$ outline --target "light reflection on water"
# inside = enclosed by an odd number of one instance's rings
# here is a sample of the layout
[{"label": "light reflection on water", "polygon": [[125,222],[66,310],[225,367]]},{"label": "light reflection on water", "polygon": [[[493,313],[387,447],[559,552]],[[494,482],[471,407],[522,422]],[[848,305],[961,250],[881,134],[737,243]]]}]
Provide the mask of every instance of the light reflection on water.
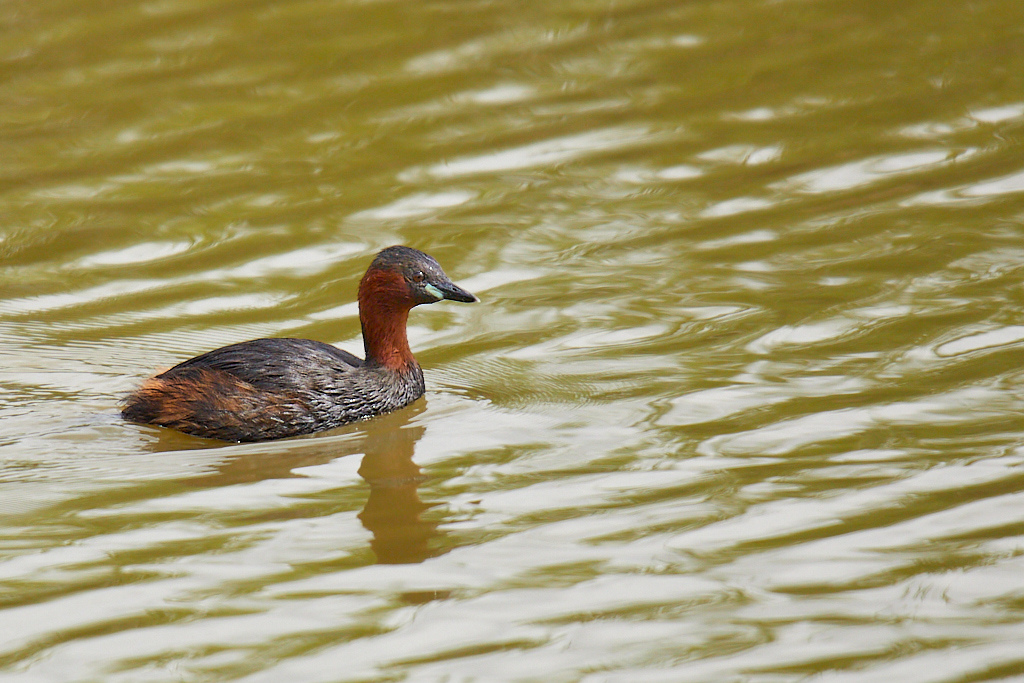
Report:
[{"label": "light reflection on water", "polygon": [[[895,13],[869,2],[835,5],[736,2],[519,5],[316,3],[111,5],[102,13],[69,0],[50,6],[9,5],[0,14],[20,28],[5,45],[0,103],[0,209],[0,504],[1,672],[13,679],[135,681],[543,680],[566,681],[992,680],[1021,675],[1022,451],[1022,124],[1019,3],[908,3]],[[429,397],[406,411],[323,435],[270,444],[222,445],[119,421],[116,401],[151,371],[225,343],[266,335],[310,336],[361,351],[354,288],[373,252],[395,242],[427,249],[481,305],[420,307],[410,316],[410,341],[426,371]]]}]

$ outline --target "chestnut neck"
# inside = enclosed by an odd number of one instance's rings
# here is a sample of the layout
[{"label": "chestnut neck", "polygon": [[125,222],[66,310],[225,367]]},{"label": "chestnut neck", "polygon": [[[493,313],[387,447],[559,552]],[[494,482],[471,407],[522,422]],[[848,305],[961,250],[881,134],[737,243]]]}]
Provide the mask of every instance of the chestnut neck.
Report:
[{"label": "chestnut neck", "polygon": [[366,273],[359,286],[358,301],[366,361],[396,371],[403,371],[418,365],[408,344],[406,327],[409,312],[414,305],[410,297],[404,279],[398,272],[381,269],[372,269]]}]

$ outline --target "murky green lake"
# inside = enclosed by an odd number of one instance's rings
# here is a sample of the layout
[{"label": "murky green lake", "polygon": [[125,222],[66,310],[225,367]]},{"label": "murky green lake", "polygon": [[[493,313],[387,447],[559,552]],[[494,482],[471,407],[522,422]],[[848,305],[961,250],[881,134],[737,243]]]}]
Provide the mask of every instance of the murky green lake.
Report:
[{"label": "murky green lake", "polygon": [[[609,683],[974,682],[1024,678],[1024,4],[1017,0],[763,0],[546,2],[195,0],[14,2],[0,4],[0,678],[28,682],[173,682],[512,681]],[[410,316],[410,341],[427,375],[427,397],[399,413],[313,437],[253,445],[224,444],[119,421],[118,400],[153,372],[220,345],[263,336],[306,336],[361,353],[355,285],[375,252],[397,242],[429,251],[481,304],[420,307]]]}]

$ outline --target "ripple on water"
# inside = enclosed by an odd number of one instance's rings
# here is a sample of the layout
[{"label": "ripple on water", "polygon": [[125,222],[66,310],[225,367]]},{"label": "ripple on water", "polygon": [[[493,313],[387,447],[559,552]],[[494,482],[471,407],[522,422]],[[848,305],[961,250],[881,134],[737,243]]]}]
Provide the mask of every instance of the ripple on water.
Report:
[{"label": "ripple on water", "polygon": [[437,213],[439,209],[445,209],[465,204],[477,196],[476,192],[454,190],[445,192],[433,193],[415,193],[381,207],[365,210],[352,215],[348,219],[357,221],[363,219],[383,221],[395,219],[404,219],[429,215]]},{"label": "ripple on water", "polygon": [[776,185],[775,188],[781,191],[791,193],[823,194],[854,189],[888,179],[896,178],[903,175],[923,172],[964,160],[978,150],[971,150],[956,152],[939,149],[900,154],[882,155],[830,168],[817,170],[794,176]]},{"label": "ripple on water", "polygon": [[1024,191],[1024,171],[1016,171],[1008,175],[959,186],[954,188],[922,193],[904,200],[903,204],[908,207],[919,206],[937,206],[980,203],[991,201],[1002,196],[1016,194]]},{"label": "ripple on water", "polygon": [[[551,139],[501,151],[453,159],[421,170],[429,177],[448,179],[481,174],[549,166],[574,160],[589,155],[651,143],[656,135],[645,126],[620,126]],[[421,171],[417,171],[407,179],[413,179]],[[406,180],[407,173],[399,178]]]}]

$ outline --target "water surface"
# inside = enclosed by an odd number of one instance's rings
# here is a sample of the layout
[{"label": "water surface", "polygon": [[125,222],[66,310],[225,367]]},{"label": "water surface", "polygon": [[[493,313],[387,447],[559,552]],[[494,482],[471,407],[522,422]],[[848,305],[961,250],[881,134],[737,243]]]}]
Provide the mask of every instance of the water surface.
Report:
[{"label": "water surface", "polygon": [[[589,682],[830,681],[974,682],[1024,677],[1024,439],[1024,288],[1024,5],[1009,0],[616,2],[147,2],[59,0],[0,6],[0,500],[0,672],[20,681],[583,681]],[[411,314],[410,341],[427,375],[428,397],[393,415],[321,435],[267,444],[227,445],[119,421],[118,400],[153,371],[217,346],[260,336],[308,336],[361,352],[354,289],[374,252],[396,242],[426,250],[483,303],[421,307]]]}]

